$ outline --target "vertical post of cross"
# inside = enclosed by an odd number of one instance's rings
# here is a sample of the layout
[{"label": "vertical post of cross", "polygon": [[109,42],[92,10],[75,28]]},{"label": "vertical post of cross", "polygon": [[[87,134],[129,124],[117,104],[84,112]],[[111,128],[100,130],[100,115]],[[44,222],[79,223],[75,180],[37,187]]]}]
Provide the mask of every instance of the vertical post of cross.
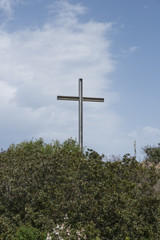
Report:
[{"label": "vertical post of cross", "polygon": [[79,141],[80,147],[82,150],[83,146],[83,79],[79,79]]},{"label": "vertical post of cross", "polygon": [[63,100],[74,101],[78,101],[79,103],[79,113],[78,111],[79,117],[79,144],[81,149],[83,149],[83,101],[90,102],[104,102],[104,98],[99,98],[87,97],[83,97],[83,79],[79,79],[79,94],[78,98],[77,96],[57,96],[57,100]]}]

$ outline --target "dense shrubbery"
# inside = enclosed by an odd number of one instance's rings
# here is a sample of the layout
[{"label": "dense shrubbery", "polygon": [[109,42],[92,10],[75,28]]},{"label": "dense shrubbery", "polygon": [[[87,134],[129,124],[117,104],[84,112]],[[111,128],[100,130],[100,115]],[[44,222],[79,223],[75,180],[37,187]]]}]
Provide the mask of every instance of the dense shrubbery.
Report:
[{"label": "dense shrubbery", "polygon": [[62,224],[64,220],[64,216],[68,214],[68,225],[72,228],[73,232],[81,228],[85,229],[85,233],[88,240],[95,239],[118,240],[122,239],[127,240],[156,240],[160,239],[160,200],[155,191],[154,187],[158,179],[158,175],[154,167],[147,168],[127,154],[121,161],[109,161],[105,162],[99,154],[92,150],[87,150],[82,153],[78,145],[74,140],[70,139],[62,144],[58,143],[45,144],[42,139],[36,141],[24,142],[17,145],[11,145],[8,150],[0,153],[0,240],[9,240],[13,239],[20,240],[44,240],[47,232],[53,233],[53,228],[57,223]]},{"label": "dense shrubbery", "polygon": [[42,233],[37,229],[30,226],[23,226],[23,225],[19,227],[16,232],[14,236],[11,237],[12,240],[39,240],[37,239],[41,240],[45,240],[46,238],[46,233],[44,232]]},{"label": "dense shrubbery", "polygon": [[156,148],[156,146],[152,147],[153,146],[148,146],[144,148],[143,149],[143,150],[146,155],[146,161],[150,161],[148,162],[156,164],[160,163],[160,142]]}]

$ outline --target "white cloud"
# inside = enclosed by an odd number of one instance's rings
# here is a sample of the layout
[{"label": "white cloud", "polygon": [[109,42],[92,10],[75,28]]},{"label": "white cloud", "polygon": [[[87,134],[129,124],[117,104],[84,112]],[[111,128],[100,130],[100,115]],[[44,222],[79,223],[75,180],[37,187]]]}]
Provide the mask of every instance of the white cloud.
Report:
[{"label": "white cloud", "polygon": [[14,5],[15,5],[23,1],[24,0],[0,0],[0,9],[5,12],[6,15],[7,13],[7,17],[8,15],[10,18],[13,13],[13,9]]},{"label": "white cloud", "polygon": [[143,130],[143,137],[147,139],[158,139],[156,140],[160,139],[160,129],[155,128],[148,126],[146,127],[144,127]]},{"label": "white cloud", "polygon": [[75,5],[71,4],[67,1],[63,0],[59,0],[54,3],[49,5],[48,8],[50,13],[56,13],[59,22],[60,20],[66,23],[66,20],[77,20],[76,17],[78,15],[83,14],[85,13],[87,9],[85,7],[78,3]]},{"label": "white cloud", "polygon": [[15,96],[16,94],[16,88],[11,86],[12,85],[7,84],[6,82],[0,81],[0,89],[4,91],[0,91],[0,99],[1,105],[3,108],[6,104],[10,103]]},{"label": "white cloud", "polygon": [[0,7],[2,10],[8,14],[11,14],[12,12],[12,6],[11,8],[12,1],[10,0],[0,0]]},{"label": "white cloud", "polygon": [[138,48],[137,46],[132,46],[132,48],[131,46],[129,50],[130,52],[131,53],[135,52]]},{"label": "white cloud", "polygon": [[126,55],[126,56],[135,52],[138,50],[138,46],[131,46],[133,47],[125,48],[124,48],[121,50],[122,54]]},{"label": "white cloud", "polygon": [[0,31],[0,64],[1,68],[0,75],[1,92],[3,93],[0,97],[4,98],[5,108],[1,101],[0,108],[2,116],[0,120],[0,128],[1,134],[0,141],[3,147],[9,143],[19,141],[34,137],[43,137],[48,140],[57,138],[63,140],[69,137],[77,137],[77,103],[69,102],[59,102],[55,99],[57,95],[77,95],[78,89],[78,78],[84,78],[84,95],[89,96],[102,97],[109,98],[108,101],[102,104],[98,103],[86,103],[84,107],[84,128],[85,144],[101,145],[101,150],[112,135],[119,130],[120,119],[115,113],[108,109],[108,102],[117,98],[116,93],[110,93],[110,98],[105,90],[109,88],[111,80],[107,77],[110,72],[114,70],[114,63],[111,56],[110,49],[110,42],[105,35],[111,28],[112,23],[86,22],[81,22],[78,15],[84,13],[85,9],[80,5],[72,5],[65,1],[61,1],[59,10],[56,18],[45,23],[41,28],[20,30],[12,33],[8,33],[3,30]]}]

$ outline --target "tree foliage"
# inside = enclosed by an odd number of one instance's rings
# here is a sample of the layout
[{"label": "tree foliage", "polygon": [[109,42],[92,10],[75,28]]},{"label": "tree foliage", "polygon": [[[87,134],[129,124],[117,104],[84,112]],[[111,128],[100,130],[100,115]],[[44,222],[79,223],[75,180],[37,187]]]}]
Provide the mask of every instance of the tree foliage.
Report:
[{"label": "tree foliage", "polygon": [[122,160],[113,162],[109,161],[105,162],[102,156],[90,149],[82,152],[75,140],[70,139],[61,144],[58,141],[47,144],[41,139],[35,141],[23,142],[19,144],[10,146],[8,150],[0,153],[0,239],[7,240],[11,239],[23,233],[32,234],[32,230],[36,232],[37,239],[42,239],[42,232],[52,232],[55,224],[62,223],[66,214],[68,215],[68,223],[74,229],[84,228],[88,240],[96,239],[112,239],[117,240],[121,239],[128,240],[135,239],[154,240],[160,238],[160,200],[155,191],[154,186],[159,178],[154,168],[146,168],[129,155],[124,156]]},{"label": "tree foliage", "polygon": [[156,164],[160,163],[160,144],[159,142],[158,146],[147,146],[143,148],[143,150],[146,156],[145,157],[146,161],[148,161],[152,163]]},{"label": "tree foliage", "polygon": [[30,226],[23,226],[23,225],[19,227],[15,234],[16,235],[10,238],[13,240],[37,240],[39,239],[44,240],[46,236],[46,235],[45,231],[44,233],[42,233],[37,229]]}]

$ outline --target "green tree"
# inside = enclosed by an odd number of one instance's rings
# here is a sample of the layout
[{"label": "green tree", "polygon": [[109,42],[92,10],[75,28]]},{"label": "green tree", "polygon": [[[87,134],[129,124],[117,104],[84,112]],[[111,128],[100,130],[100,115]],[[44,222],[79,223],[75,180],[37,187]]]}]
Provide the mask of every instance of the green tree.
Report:
[{"label": "green tree", "polygon": [[32,226],[32,230],[52,233],[53,227],[57,224],[63,224],[64,216],[68,214],[68,227],[70,224],[73,230],[84,228],[88,240],[102,239],[115,240],[123,239],[146,240],[159,239],[160,219],[159,212],[160,200],[154,188],[158,178],[157,172],[154,167],[146,168],[134,158],[129,155],[124,156],[122,160],[110,161],[105,162],[103,157],[93,150],[89,149],[82,152],[77,141],[70,139],[61,144],[58,141],[47,144],[41,139],[35,141],[23,142],[16,145],[12,145],[5,151],[0,153],[0,239],[9,240],[13,236],[17,234],[22,234],[21,226]]},{"label": "green tree", "polygon": [[147,146],[143,148],[143,150],[145,154],[145,160],[152,163],[156,164],[160,163],[160,144],[159,142],[158,146],[152,146],[154,147],[150,146]]},{"label": "green tree", "polygon": [[14,237],[12,237],[12,240],[44,240],[46,237],[46,233],[42,233],[44,234],[40,233],[40,231],[39,230],[30,226],[23,226],[19,227]]}]

